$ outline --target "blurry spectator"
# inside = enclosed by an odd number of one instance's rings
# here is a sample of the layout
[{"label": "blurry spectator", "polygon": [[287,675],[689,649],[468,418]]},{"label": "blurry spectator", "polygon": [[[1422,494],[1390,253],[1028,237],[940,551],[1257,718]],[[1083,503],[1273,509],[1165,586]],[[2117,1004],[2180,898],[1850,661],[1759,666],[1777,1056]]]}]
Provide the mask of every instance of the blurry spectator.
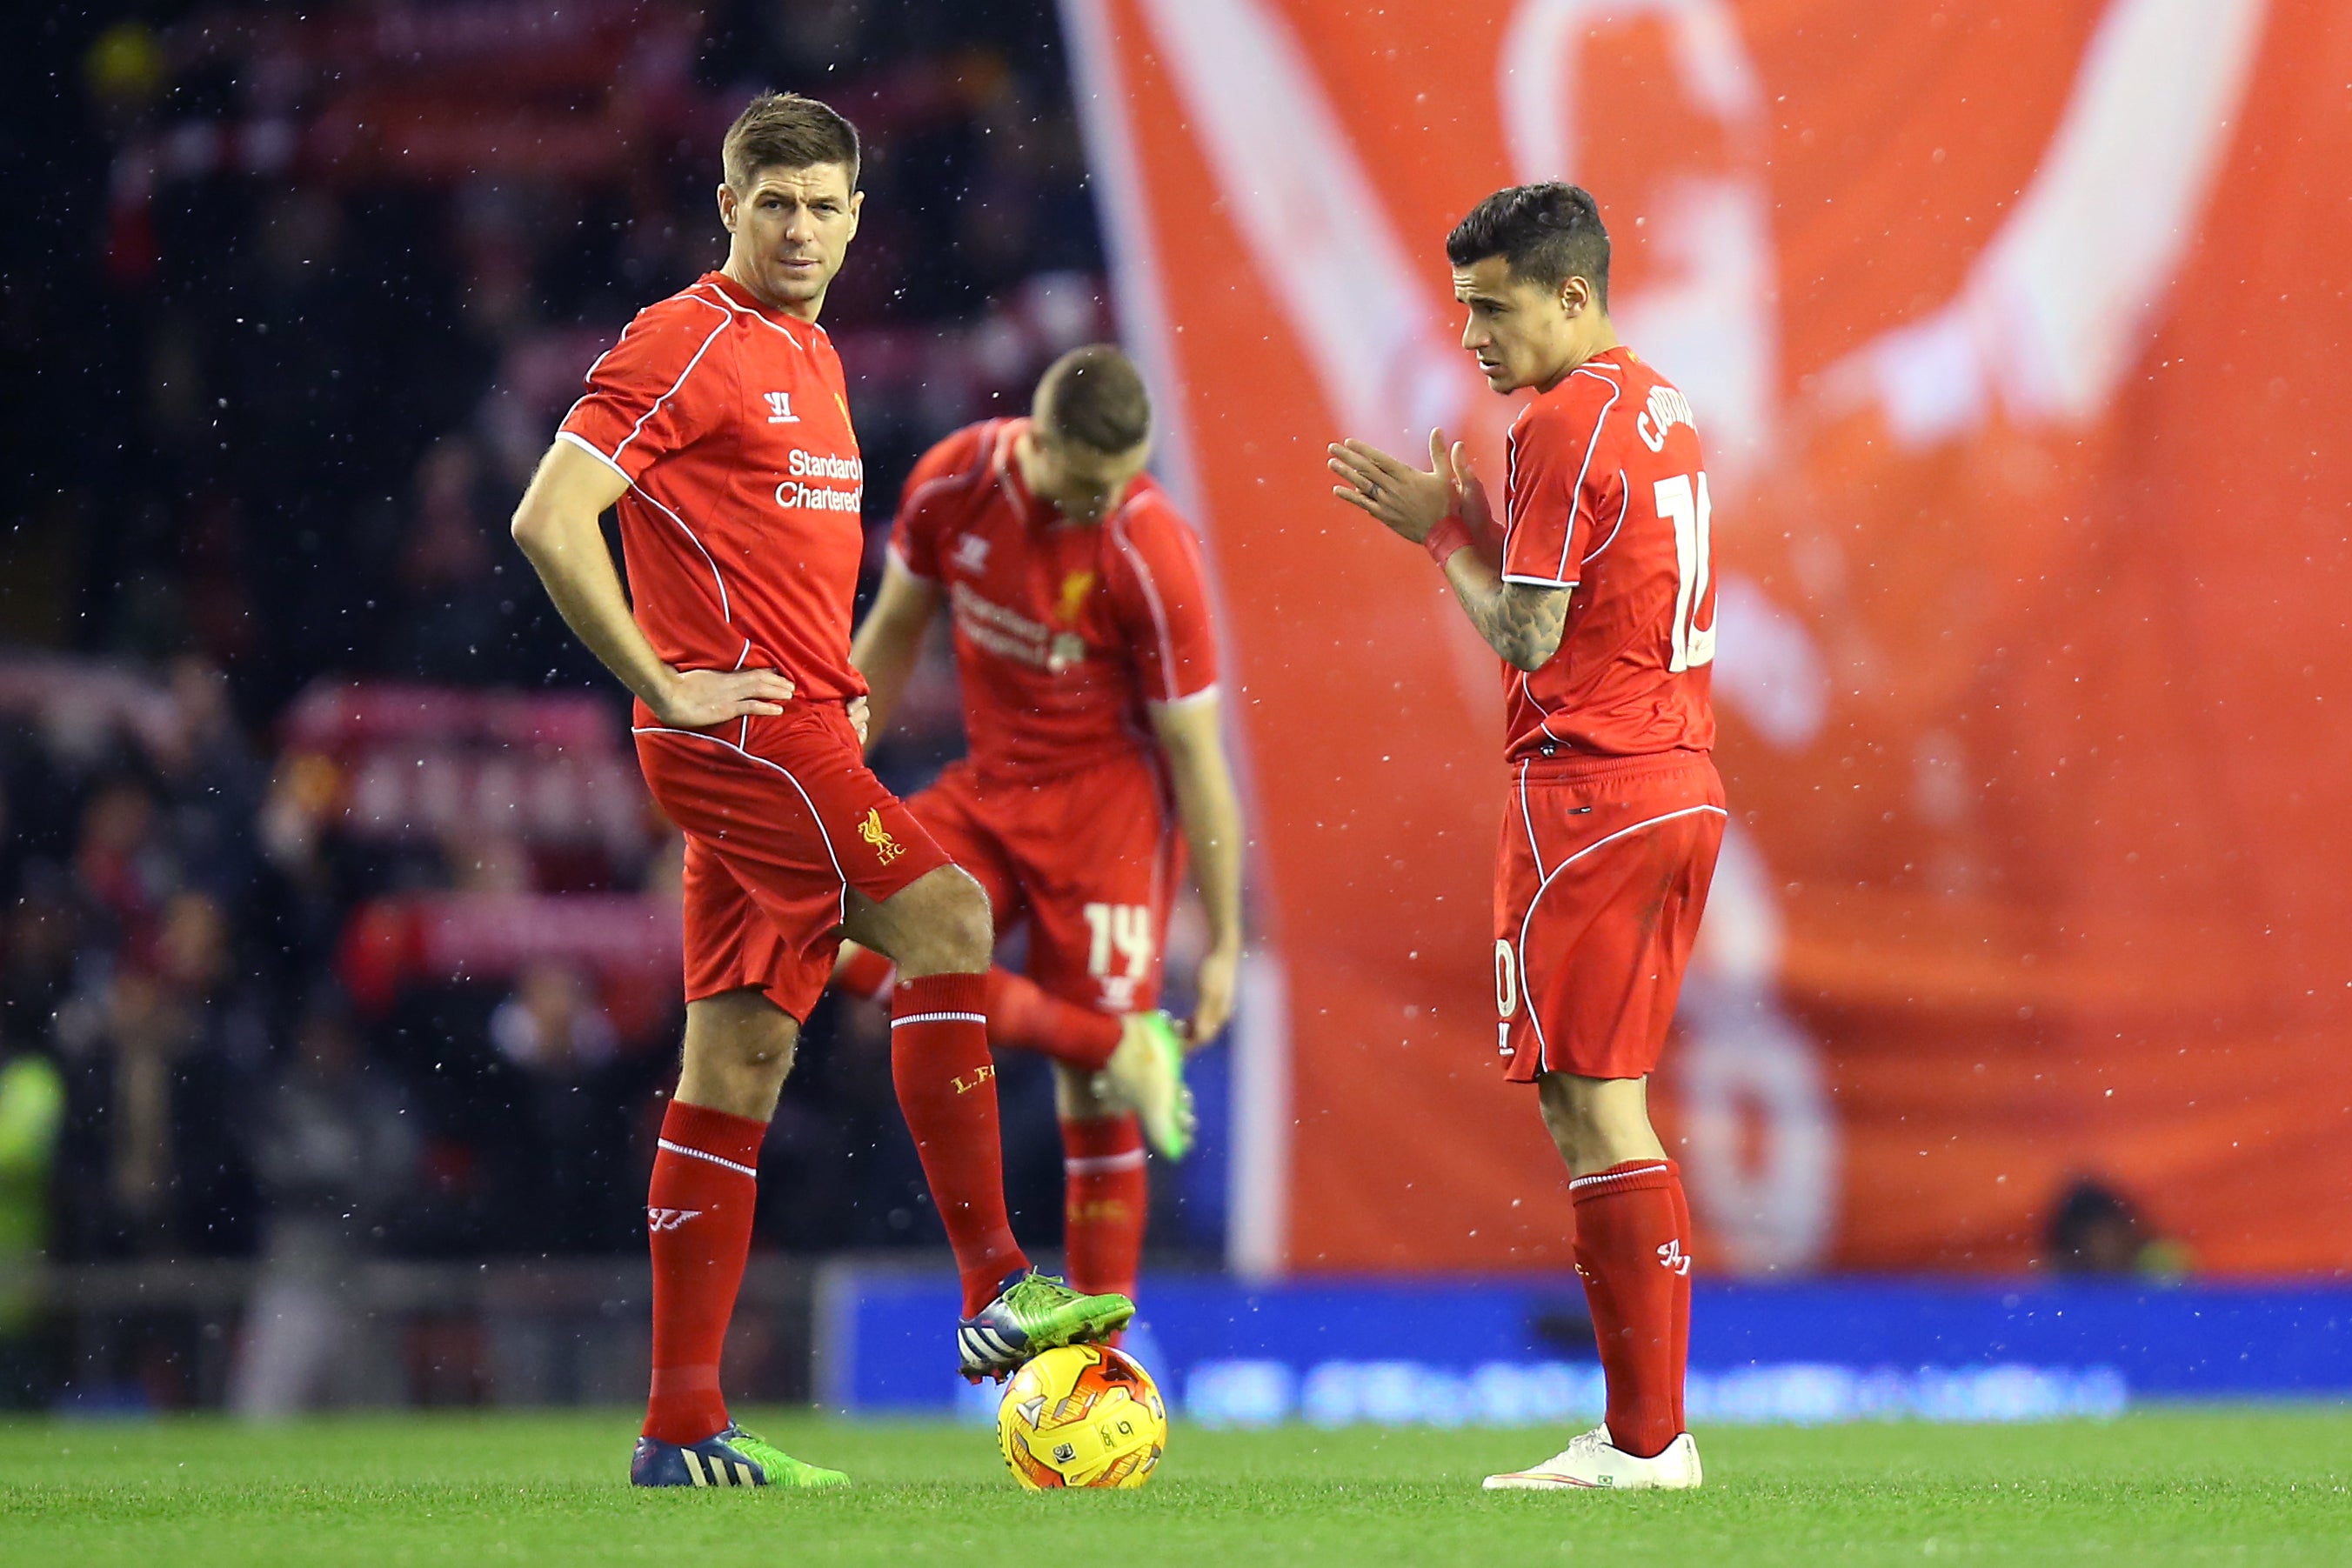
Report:
[{"label": "blurry spectator", "polygon": [[254,823],[263,793],[263,770],[235,718],[227,679],[219,668],[196,656],[173,660],[166,675],[172,700],[172,724],[152,741],[151,754],[162,789],[161,831],[178,878],[205,890],[225,904],[234,904],[250,893],[257,871]]},{"label": "blurry spectator", "polygon": [[295,1034],[292,1058],[256,1097],[250,1150],[265,1216],[262,1273],[247,1312],[245,1337],[230,1391],[231,1408],[249,1418],[281,1416],[321,1405],[348,1402],[354,1366],[377,1358],[352,1355],[363,1327],[344,1302],[351,1270],[375,1249],[412,1193],[418,1145],[400,1093],[382,1071],[370,1071],[340,997],[324,992],[308,1007]]},{"label": "blurry spectator", "polygon": [[440,847],[448,875],[448,886],[454,891],[477,894],[521,894],[532,890],[531,859],[529,850],[515,835],[499,833],[446,836]]},{"label": "blurry spectator", "polygon": [[315,753],[291,752],[280,759],[261,797],[253,826],[257,872],[252,904],[256,956],[282,997],[291,998],[331,969],[342,922],[340,891],[327,844],[327,820],[341,798],[341,776],[333,760]]},{"label": "blurry spectator", "polygon": [[89,922],[68,876],[51,862],[32,862],[15,886],[16,902],[6,915],[5,946],[0,946],[0,1051],[45,1044],[51,1040],[58,1010],[74,988],[78,966],[82,963]]},{"label": "blurry spectator", "polygon": [[253,998],[232,983],[226,923],[219,904],[203,893],[173,894],[158,920],[152,965],[120,964],[94,995],[69,1005],[58,1026],[72,1084],[68,1145],[77,1189],[86,1200],[78,1248],[101,1256],[236,1255],[250,1249],[254,1207],[251,1179],[236,1136],[247,1083],[267,1057],[266,1024]]},{"label": "blurry spectator", "polygon": [[437,682],[472,679],[485,657],[502,653],[517,607],[510,589],[499,580],[490,523],[503,524],[503,498],[488,493],[489,476],[476,444],[466,435],[449,435],[429,446],[417,465],[409,511],[399,531],[403,543],[397,571],[398,598],[380,664],[388,672]]},{"label": "blurry spectator", "polygon": [[111,925],[116,948],[142,962],[152,939],[155,914],[175,878],[164,848],[155,833],[156,802],[152,792],[139,780],[124,776],[100,786],[83,811],[73,870],[81,892]]},{"label": "blurry spectator", "polygon": [[2063,1192],[2046,1228],[2045,1246],[2052,1268],[2061,1273],[2099,1275],[2147,1275],[2176,1278],[2188,1270],[2188,1252],[2181,1243],[2152,1236],[2137,1206],[2126,1195],[2094,1178],[2081,1178]]},{"label": "blurry spectator", "polygon": [[491,1018],[492,1040],[509,1062],[554,1082],[575,1083],[612,1061],[618,1042],[609,1020],[594,1005],[585,981],[576,970],[560,964],[537,964],[523,969],[513,994]]},{"label": "blurry spectator", "polygon": [[518,1075],[517,1124],[504,1149],[507,1218],[530,1218],[522,1237],[536,1251],[573,1252],[615,1247],[629,1231],[635,1208],[621,1204],[631,1115],[624,1084],[642,1076],[619,1052],[616,1033],[582,974],[565,964],[540,963],[524,968],[512,993],[490,1017],[490,1035],[501,1057]]}]

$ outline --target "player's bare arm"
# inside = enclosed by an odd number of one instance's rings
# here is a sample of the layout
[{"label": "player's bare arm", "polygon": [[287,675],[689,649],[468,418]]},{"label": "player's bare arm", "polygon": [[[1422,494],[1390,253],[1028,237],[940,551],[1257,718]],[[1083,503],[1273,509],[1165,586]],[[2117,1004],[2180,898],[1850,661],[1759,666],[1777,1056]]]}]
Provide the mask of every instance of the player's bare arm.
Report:
[{"label": "player's bare arm", "polygon": [[1497,654],[1520,671],[1532,672],[1549,662],[1559,647],[1571,593],[1570,589],[1504,581],[1474,550],[1465,549],[1449,560],[1445,573],[1459,603],[1481,636]]},{"label": "player's bare arm", "polygon": [[867,716],[870,730],[861,727],[861,737],[885,731],[920,656],[923,642],[941,598],[938,586],[908,571],[894,556],[887,561],[876,599],[853,640],[850,661],[868,684]]},{"label": "player's bare arm", "polygon": [[1168,760],[1180,819],[1191,852],[1210,931],[1210,943],[1197,971],[1195,1009],[1188,1026],[1189,1042],[1197,1049],[1220,1033],[1233,1012],[1242,945],[1241,827],[1237,793],[1223,744],[1219,699],[1212,691],[1179,703],[1153,705],[1150,718]]},{"label": "player's bare arm", "polygon": [[1540,668],[1559,649],[1572,591],[1567,588],[1504,581],[1495,565],[1486,559],[1472,539],[1486,533],[1491,507],[1464,447],[1456,443],[1449,452],[1441,431],[1431,436],[1432,469],[1423,471],[1359,440],[1332,444],[1328,466],[1339,480],[1333,495],[1368,513],[1402,538],[1425,546],[1452,517],[1459,541],[1444,554],[1444,569],[1459,603],[1479,634],[1498,655],[1523,672]]},{"label": "player's bare arm", "polygon": [[568,625],[602,663],[669,727],[696,729],[749,715],[776,715],[793,693],[793,682],[772,670],[677,670],[661,659],[635,620],[598,518],[628,487],[621,475],[569,442],[558,440],[543,458],[512,518],[511,532]]}]

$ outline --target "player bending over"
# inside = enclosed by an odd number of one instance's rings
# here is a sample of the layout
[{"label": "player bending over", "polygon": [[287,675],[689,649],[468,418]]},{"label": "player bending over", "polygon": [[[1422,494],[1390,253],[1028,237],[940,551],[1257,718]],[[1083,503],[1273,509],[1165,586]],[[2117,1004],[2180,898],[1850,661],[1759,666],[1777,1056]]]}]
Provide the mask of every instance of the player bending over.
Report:
[{"label": "player bending over", "polygon": [[[1085,1297],[1030,1271],[1007,1220],[984,1009],[992,928],[986,897],[863,765],[864,683],[848,658],[853,599],[862,552],[862,465],[837,357],[815,319],[858,225],[857,133],[827,106],[794,95],[761,96],[726,133],[717,206],[730,240],[724,267],[642,312],[596,364],[517,510],[512,531],[568,624],[635,696],[634,726],[641,767],[656,800],[685,834],[686,1022],[680,1077],[663,1124],[646,1205],[654,1277],[652,1394],[630,1473],[636,1485],[824,1485],[845,1478],[795,1460],[731,1425],[719,1388],[719,1354],[751,1242],[758,1155],[804,1019],[826,982],[844,931],[895,960],[893,1082],[963,1277],[962,1364],[968,1375],[1001,1375],[1040,1348],[1118,1332],[1133,1312],[1124,1297]],[[625,596],[597,521],[616,502],[630,589]]]},{"label": "player bending over", "polygon": [[[1192,1108],[1181,1079],[1184,1043],[1157,1007],[1167,915],[1190,842],[1212,933],[1186,1036],[1195,1048],[1214,1036],[1230,1014],[1241,942],[1238,811],[1220,736],[1213,623],[1198,540],[1148,475],[1150,403],[1139,372],[1118,349],[1102,344],[1067,353],[1040,381],[1030,417],[989,421],[957,431],[927,454],[906,482],[880,592],[850,652],[870,686],[876,731],[887,725],[939,605],[949,604],[971,753],[906,805],[932,838],[987,890],[999,931],[1028,922],[1028,977],[991,969],[987,1007],[991,1043],[1031,1048],[1053,1058],[1065,1155],[1066,1250],[1071,1281],[1080,1291],[1132,1294],[1148,1207],[1145,1137],[1166,1157],[1181,1157],[1192,1140]],[[846,944],[835,983],[863,997],[879,994],[891,974],[886,958]]]},{"label": "player bending over", "polygon": [[1715,768],[1709,683],[1715,640],[1707,484],[1690,409],[1677,390],[1616,340],[1607,311],[1609,242],[1591,195],[1556,183],[1505,189],[1483,201],[1447,237],[1455,296],[1469,311],[1463,340],[1495,392],[1534,392],[1510,433],[1499,572],[1478,543],[1492,524],[1485,492],[1462,450],[1433,433],[1428,473],[1353,440],[1330,448],[1337,494],[1432,553],[1476,631],[1504,660],[1508,792],[1496,882],[1497,1004],[1508,1080],[1537,1084],[1542,1117],[1571,1176],[1577,1268],[1584,1282],[1607,1383],[1606,1423],[1532,1469],[1486,1478],[1487,1489],[1695,1488],[1702,1471],[1682,1408],[1690,1297],[1690,1221],[1676,1164],[1666,1157],[1646,1114],[1646,1082],[1660,1056],[1717,859],[1727,811]]}]

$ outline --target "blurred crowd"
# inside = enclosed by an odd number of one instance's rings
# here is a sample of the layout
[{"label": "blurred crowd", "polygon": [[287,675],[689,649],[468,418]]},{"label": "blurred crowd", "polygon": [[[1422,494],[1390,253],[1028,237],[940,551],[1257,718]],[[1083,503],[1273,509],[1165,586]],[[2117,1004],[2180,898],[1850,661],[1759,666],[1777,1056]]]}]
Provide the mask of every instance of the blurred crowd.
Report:
[{"label": "blurred crowd", "polygon": [[[0,483],[0,1346],[30,1310],[16,1263],[259,1259],[285,1281],[356,1258],[620,1253],[641,1245],[637,1207],[677,1033],[676,976],[616,973],[583,929],[675,912],[676,841],[649,820],[577,843],[370,797],[392,763],[300,734],[302,706],[340,691],[541,693],[606,710],[563,765],[524,755],[502,788],[543,794],[628,762],[609,687],[552,613],[505,531],[511,506],[587,365],[638,308],[688,282],[724,255],[712,200],[719,131],[755,89],[793,87],[834,101],[867,137],[864,226],[825,318],[847,366],[869,475],[870,567],[902,475],[953,424],[1018,405],[1054,353],[1108,330],[1097,232],[1051,7],[969,0],[394,0],[291,5],[131,3],[48,13],[7,62],[11,140],[40,149],[0,244],[0,344],[23,386]],[[797,1249],[925,1242],[939,1235],[891,1100],[881,1021],[824,1009],[814,1021],[769,1147],[763,1241]],[[1012,1173],[1025,1228],[1051,1236],[1060,1211],[1050,1107],[1011,1066],[1007,1121],[1042,1158]],[[952,692],[934,668],[880,768],[910,789],[958,747]],[[529,931],[488,973],[414,962],[421,928],[463,919]]]},{"label": "blurred crowd", "polygon": [[512,502],[590,361],[638,308],[686,284],[724,256],[713,196],[719,135],[743,100],[769,85],[821,94],[859,123],[867,141],[862,230],[825,316],[848,368],[873,497],[881,503],[926,444],[953,424],[1025,400],[1034,371],[1057,350],[1106,330],[1097,230],[1050,7],[959,0],[386,0],[310,6],[154,3],[61,16],[25,60],[44,79],[5,111],[43,152],[1,247],[7,352],[39,369],[41,393],[12,429],[10,572],[0,591],[0,635],[160,659],[193,650],[229,672],[242,716],[260,723],[321,672],[397,673],[430,679],[579,684],[593,678],[503,534]]}]

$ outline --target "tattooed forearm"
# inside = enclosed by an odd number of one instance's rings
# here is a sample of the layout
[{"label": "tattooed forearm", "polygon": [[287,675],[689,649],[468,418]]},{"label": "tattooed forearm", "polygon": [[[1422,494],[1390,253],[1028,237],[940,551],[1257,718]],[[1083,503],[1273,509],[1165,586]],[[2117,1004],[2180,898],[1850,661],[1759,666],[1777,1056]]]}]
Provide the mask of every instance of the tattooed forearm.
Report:
[{"label": "tattooed forearm", "polygon": [[1549,659],[1559,648],[1571,596],[1571,589],[1501,581],[1472,551],[1464,550],[1448,564],[1448,577],[1465,611],[1482,637],[1505,661],[1523,671],[1534,671]]}]

